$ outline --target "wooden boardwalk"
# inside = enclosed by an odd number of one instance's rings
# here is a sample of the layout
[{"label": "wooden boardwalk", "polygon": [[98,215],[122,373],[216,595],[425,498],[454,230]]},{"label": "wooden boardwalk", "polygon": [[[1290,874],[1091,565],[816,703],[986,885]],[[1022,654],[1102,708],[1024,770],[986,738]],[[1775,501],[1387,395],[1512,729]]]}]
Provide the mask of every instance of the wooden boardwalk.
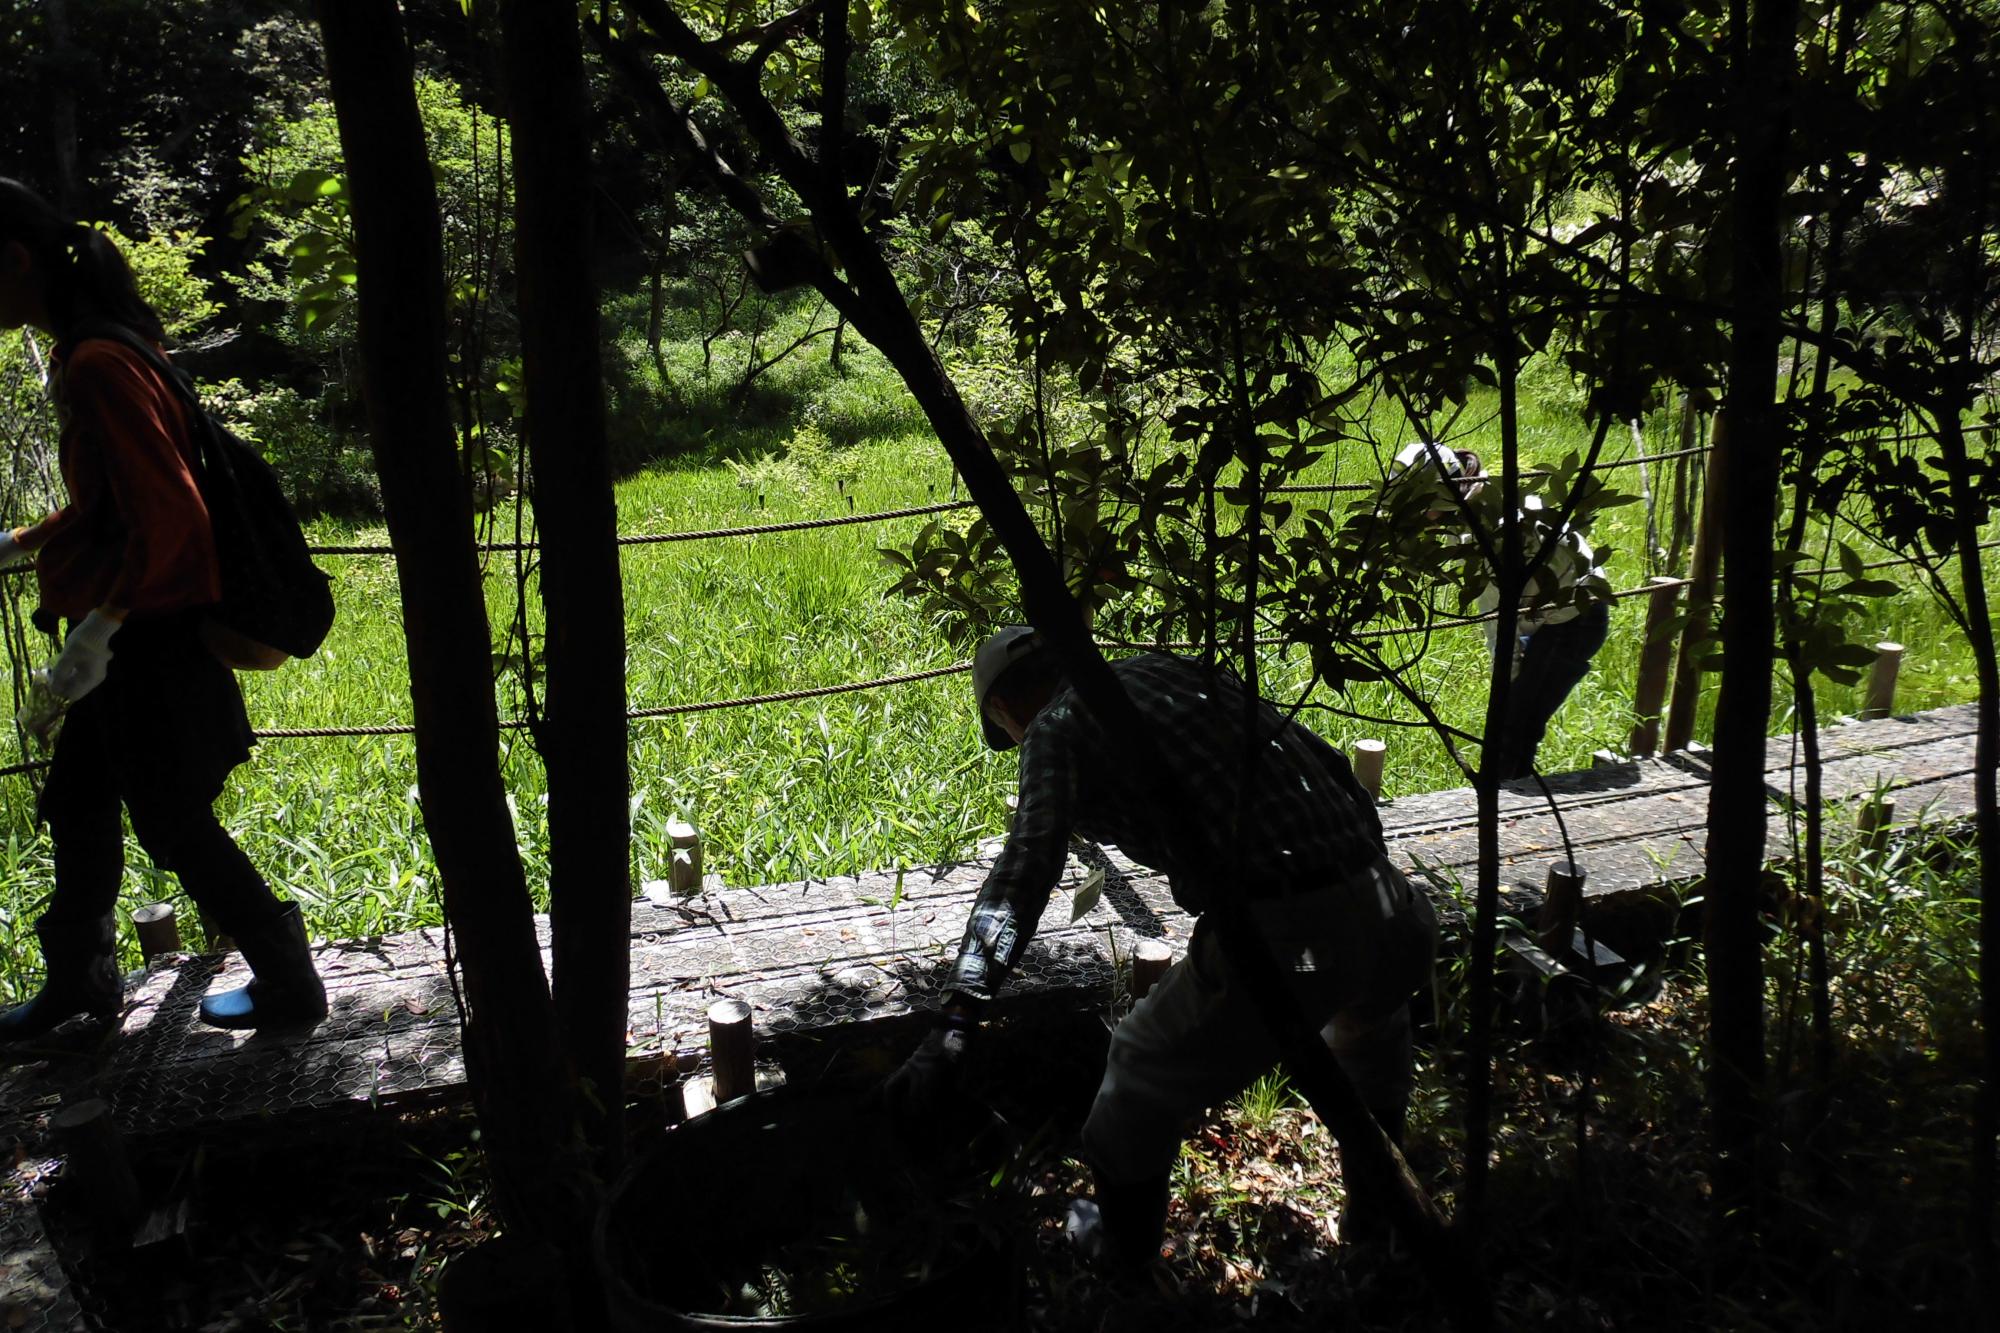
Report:
[{"label": "wooden boardwalk", "polygon": [[[387,938],[330,943],[317,950],[333,1013],[310,1034],[257,1035],[208,1029],[197,1020],[198,999],[214,984],[238,984],[247,976],[238,957],[178,955],[158,960],[130,993],[119,1039],[99,1055],[16,1066],[0,1077],[0,1108],[23,1161],[0,1208],[0,1326],[68,1329],[61,1283],[27,1200],[41,1124],[86,1059],[92,1095],[109,1098],[128,1136],[234,1132],[272,1117],[393,1106],[464,1095],[457,1012],[443,965],[442,931],[426,930]],[[713,887],[699,897],[675,900],[656,885],[633,907],[629,1041],[636,1061],[694,1070],[704,1061],[706,1007],[720,996],[751,1003],[760,1040],[779,1053],[861,1026],[895,1023],[927,1008],[994,848],[968,863],[756,887]],[[1514,784],[1502,797],[1503,881],[1516,908],[1530,906],[1551,861],[1566,858],[1563,831],[1588,874],[1587,898],[1600,908],[1691,880],[1698,874],[1706,808],[1707,756],[1700,753],[1611,764],[1547,779],[1561,814],[1552,814],[1534,782]],[[1112,850],[1078,845],[1065,872],[1064,893],[1096,868],[1106,872],[1103,897],[1075,923],[1058,897],[1000,1007],[1104,1008],[1113,998],[1118,962],[1142,936],[1178,943],[1192,924],[1173,904],[1165,881]],[[1831,728],[1822,733],[1827,800],[1856,801],[1886,788],[1897,799],[1896,823],[1958,817],[1971,809],[1973,709],[1969,706]],[[1472,883],[1477,827],[1469,788],[1403,797],[1382,807],[1392,855],[1446,900],[1454,883]],[[1792,785],[1793,740],[1776,738],[1766,754],[1771,797],[1782,806]],[[9,1304],[46,1287],[46,1323],[7,1324]],[[1790,855],[1783,818],[1773,820],[1772,859]]]}]

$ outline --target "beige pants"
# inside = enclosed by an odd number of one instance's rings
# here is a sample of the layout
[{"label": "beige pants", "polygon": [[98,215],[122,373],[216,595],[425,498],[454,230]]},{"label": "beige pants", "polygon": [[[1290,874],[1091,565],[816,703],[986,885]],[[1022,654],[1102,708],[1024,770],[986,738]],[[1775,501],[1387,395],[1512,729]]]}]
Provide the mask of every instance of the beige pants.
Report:
[{"label": "beige pants", "polygon": [[[1284,972],[1288,988],[1371,1109],[1401,1108],[1409,1097],[1413,1060],[1409,998],[1429,984],[1436,949],[1437,921],[1428,899],[1385,859],[1333,887],[1252,904],[1251,917]],[[1198,920],[1188,952],[1115,1029],[1103,1079],[1083,1131],[1083,1150],[1095,1168],[1114,1180],[1135,1183],[1169,1171],[1190,1120],[1237,1093],[1276,1064],[1280,1050],[1251,998],[1225,960],[1210,922]]]}]

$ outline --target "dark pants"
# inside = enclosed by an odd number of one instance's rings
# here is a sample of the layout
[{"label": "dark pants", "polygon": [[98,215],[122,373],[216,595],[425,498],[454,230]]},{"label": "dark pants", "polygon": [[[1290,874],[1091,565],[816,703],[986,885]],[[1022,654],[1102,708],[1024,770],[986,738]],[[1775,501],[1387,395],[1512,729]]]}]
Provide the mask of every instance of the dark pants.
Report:
[{"label": "dark pants", "polygon": [[1496,761],[1502,779],[1525,777],[1534,772],[1534,758],[1551,719],[1589,669],[1591,660],[1605,642],[1609,625],[1609,606],[1599,602],[1568,621],[1541,627],[1527,638],[1519,670],[1515,677]]},{"label": "dark pants", "polygon": [[66,713],[37,813],[51,830],[56,884],[46,915],[52,922],[77,926],[109,915],[115,907],[125,862],[121,808],[129,813],[136,841],[159,866],[174,873],[195,903],[225,932],[236,933],[265,921],[280,907],[265,881],[215,817],[212,807],[229,772],[247,757],[251,736],[235,677],[200,642],[197,615],[129,623],[114,636],[107,679]]}]

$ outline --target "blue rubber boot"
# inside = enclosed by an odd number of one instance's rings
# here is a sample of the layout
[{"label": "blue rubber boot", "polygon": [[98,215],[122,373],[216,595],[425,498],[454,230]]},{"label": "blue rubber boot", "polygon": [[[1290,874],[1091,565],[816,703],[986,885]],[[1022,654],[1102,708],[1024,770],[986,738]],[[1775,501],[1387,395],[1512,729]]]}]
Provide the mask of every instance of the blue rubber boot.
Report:
[{"label": "blue rubber boot", "polygon": [[68,922],[46,915],[34,927],[41,942],[47,973],[43,987],[31,999],[0,1014],[0,1044],[41,1037],[72,1017],[86,1015],[101,1020],[117,1016],[122,1003],[122,984],[114,961],[115,919],[108,915],[83,922]]},{"label": "blue rubber boot", "polygon": [[296,904],[286,903],[272,916],[235,934],[237,945],[254,974],[248,985],[203,998],[200,1017],[210,1025],[230,1029],[311,1026],[325,1018],[329,1010],[324,986],[315,969],[303,922]]}]

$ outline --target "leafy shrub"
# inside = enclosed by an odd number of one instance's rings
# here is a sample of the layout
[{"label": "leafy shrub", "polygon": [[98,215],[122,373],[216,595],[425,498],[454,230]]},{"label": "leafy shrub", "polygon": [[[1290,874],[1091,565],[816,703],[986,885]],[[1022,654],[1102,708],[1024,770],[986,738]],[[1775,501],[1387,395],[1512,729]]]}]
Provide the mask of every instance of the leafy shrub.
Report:
[{"label": "leafy shrub", "polygon": [[280,475],[294,504],[304,513],[371,516],[380,512],[379,486],[365,441],[329,428],[316,401],[287,386],[275,385],[251,389],[235,378],[201,386],[209,408],[245,439],[254,444]]}]

